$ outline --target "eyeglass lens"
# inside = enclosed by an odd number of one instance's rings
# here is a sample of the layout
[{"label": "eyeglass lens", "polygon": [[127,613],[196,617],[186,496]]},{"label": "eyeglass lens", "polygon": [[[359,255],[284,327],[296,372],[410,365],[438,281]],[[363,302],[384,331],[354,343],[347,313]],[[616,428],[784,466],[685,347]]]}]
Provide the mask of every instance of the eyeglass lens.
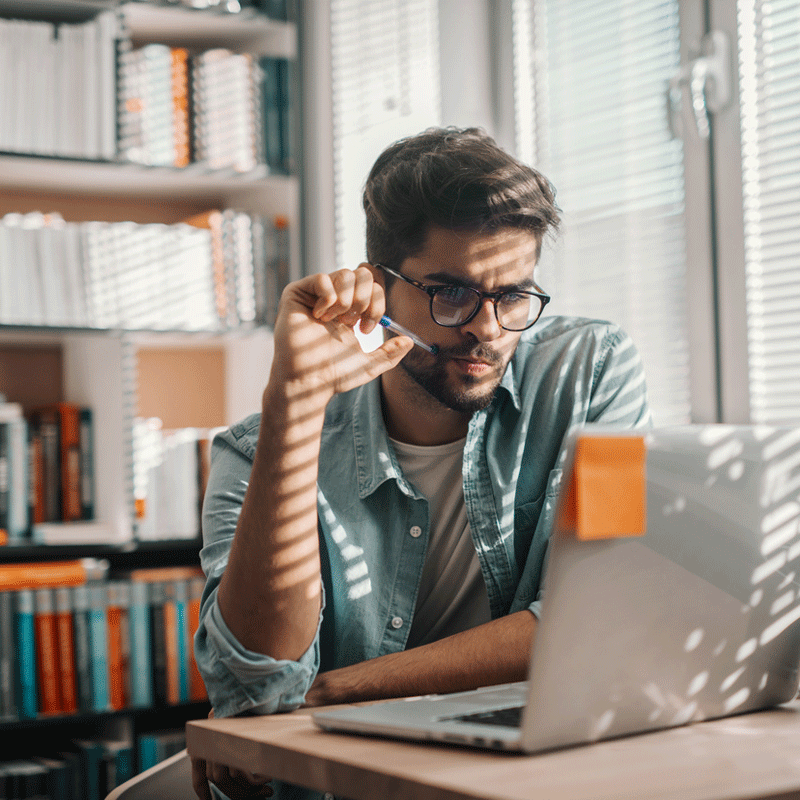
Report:
[{"label": "eyeglass lens", "polygon": [[[453,327],[464,323],[475,311],[482,299],[480,293],[470,288],[454,286],[437,291],[431,300],[431,310],[434,320],[440,325]],[[538,297],[521,293],[510,292],[500,296],[495,305],[495,312],[500,325],[509,330],[524,330],[541,314],[542,304]]]}]

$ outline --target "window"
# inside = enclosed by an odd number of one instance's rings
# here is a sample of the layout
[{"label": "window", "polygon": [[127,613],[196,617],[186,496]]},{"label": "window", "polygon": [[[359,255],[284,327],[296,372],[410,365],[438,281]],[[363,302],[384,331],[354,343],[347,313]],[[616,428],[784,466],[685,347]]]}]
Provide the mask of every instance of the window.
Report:
[{"label": "window", "polygon": [[[538,279],[554,297],[551,311],[601,317],[620,322],[636,340],[644,359],[656,424],[691,421],[787,423],[800,421],[800,5],[794,0],[742,0],[735,4],[704,4],[685,0],[512,0],[517,151],[553,180],[564,215],[564,230],[557,245],[543,258]],[[695,111],[702,111],[703,87],[708,107],[720,86],[690,84],[693,59],[706,54],[711,28],[727,34],[732,59],[730,100],[695,124]]]}]

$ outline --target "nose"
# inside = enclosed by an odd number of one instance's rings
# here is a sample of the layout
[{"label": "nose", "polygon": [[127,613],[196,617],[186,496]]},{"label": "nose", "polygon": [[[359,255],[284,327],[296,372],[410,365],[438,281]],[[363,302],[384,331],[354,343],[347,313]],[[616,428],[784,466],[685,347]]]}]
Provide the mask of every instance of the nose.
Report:
[{"label": "nose", "polygon": [[480,342],[487,342],[499,338],[503,333],[503,329],[499,326],[496,315],[493,300],[489,298],[484,298],[475,316],[467,323],[461,326],[462,332],[469,332]]}]

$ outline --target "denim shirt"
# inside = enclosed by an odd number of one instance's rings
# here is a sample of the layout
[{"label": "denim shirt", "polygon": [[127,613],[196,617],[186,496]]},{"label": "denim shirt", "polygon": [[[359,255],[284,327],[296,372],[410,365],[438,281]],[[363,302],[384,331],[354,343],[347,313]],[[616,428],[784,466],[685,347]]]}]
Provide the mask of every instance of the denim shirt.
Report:
[{"label": "denim shirt", "polygon": [[[318,480],[318,511],[323,603],[317,634],[308,651],[296,661],[282,661],[244,649],[226,626],[216,602],[217,585],[224,570],[250,474],[261,417],[255,414],[215,437],[211,469],[204,503],[202,565],[207,578],[194,648],[217,717],[246,713],[268,714],[298,708],[318,671],[327,671],[404,649],[413,615],[430,530],[427,500],[403,477],[383,423],[379,378],[361,387],[334,397],[327,407],[322,439]],[[472,415],[463,456],[463,487],[468,520],[488,593],[492,619],[526,608],[538,615],[546,552],[551,531],[565,435],[574,426],[593,421],[636,428],[651,423],[641,359],[631,339],[616,325],[578,318],[548,317],[523,335],[490,407]]]}]

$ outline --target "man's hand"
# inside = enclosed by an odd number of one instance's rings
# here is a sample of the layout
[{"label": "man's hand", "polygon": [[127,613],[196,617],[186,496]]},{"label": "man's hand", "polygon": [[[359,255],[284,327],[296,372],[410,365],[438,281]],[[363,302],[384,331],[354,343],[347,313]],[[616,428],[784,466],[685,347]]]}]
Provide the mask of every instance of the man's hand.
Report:
[{"label": "man's hand", "polygon": [[[192,784],[195,792],[200,800],[214,800],[208,783],[213,783],[231,800],[247,800],[251,798],[268,797],[272,796],[273,791],[270,785],[271,779],[257,774],[231,768],[217,763],[195,758],[190,756],[192,771]],[[212,708],[208,715],[209,719],[214,719],[214,711]]]},{"label": "man's hand", "polygon": [[295,387],[297,395],[310,399],[317,394],[319,403],[324,406],[332,396],[364,384],[396,365],[413,346],[408,337],[393,337],[371,353],[364,353],[355,334],[355,326],[359,323],[363,333],[371,333],[385,311],[385,300],[382,288],[366,264],[354,270],[347,269],[307,277],[288,285],[282,296],[274,331],[275,352],[271,378],[288,387]]},{"label": "man's hand", "polygon": [[194,790],[200,800],[214,800],[209,784],[213,783],[231,800],[250,800],[254,798],[270,797],[273,793],[269,778],[245,771],[227,767],[221,764],[200,759],[191,758],[192,768],[192,782]]}]

